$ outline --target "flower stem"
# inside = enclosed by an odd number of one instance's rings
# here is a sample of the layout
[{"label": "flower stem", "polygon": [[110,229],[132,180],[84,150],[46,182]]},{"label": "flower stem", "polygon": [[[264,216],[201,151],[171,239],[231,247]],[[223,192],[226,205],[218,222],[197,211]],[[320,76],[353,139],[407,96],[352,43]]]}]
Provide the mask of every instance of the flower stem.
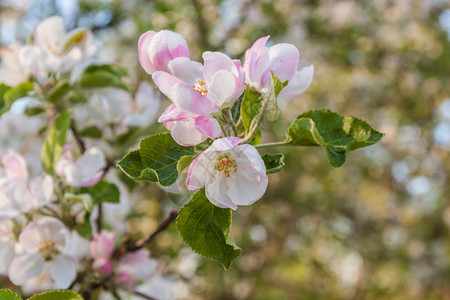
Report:
[{"label": "flower stem", "polygon": [[253,146],[256,148],[264,148],[280,146],[294,146],[292,145],[287,143],[283,141],[284,142],[276,142],[261,144]]},{"label": "flower stem", "polygon": [[227,109],[223,111],[223,116],[228,125],[232,128],[233,134],[234,136],[238,136],[238,131],[236,126],[233,120],[232,114],[230,109]]}]

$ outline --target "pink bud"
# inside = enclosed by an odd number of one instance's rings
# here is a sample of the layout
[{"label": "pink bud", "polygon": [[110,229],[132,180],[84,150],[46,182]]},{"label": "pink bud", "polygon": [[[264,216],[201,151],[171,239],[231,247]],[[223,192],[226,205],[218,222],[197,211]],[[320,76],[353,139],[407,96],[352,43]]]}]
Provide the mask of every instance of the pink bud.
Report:
[{"label": "pink bud", "polygon": [[97,271],[98,272],[103,275],[107,275],[111,274],[113,270],[113,266],[111,262],[107,259],[109,258],[101,257],[99,257],[95,259],[92,265],[93,270]]},{"label": "pink bud", "polygon": [[105,258],[109,258],[112,253],[114,250],[114,244],[116,236],[115,232],[111,232],[104,230],[103,230],[93,238],[90,244],[90,248],[91,254],[93,258],[98,258],[102,257]]},{"label": "pink bud", "polygon": [[121,288],[129,291],[133,291],[136,287],[137,284],[133,277],[126,273],[119,273],[115,278],[117,286]]}]

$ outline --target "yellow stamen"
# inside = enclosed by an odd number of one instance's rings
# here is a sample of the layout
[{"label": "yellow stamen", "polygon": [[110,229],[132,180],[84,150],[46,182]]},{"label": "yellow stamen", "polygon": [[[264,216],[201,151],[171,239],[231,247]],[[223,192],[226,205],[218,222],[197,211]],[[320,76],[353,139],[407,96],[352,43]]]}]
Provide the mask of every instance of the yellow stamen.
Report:
[{"label": "yellow stamen", "polygon": [[217,159],[217,163],[214,167],[217,171],[221,172],[228,178],[230,177],[230,173],[234,170],[234,174],[235,173],[237,172],[237,165],[235,160],[231,158],[231,154],[229,153],[226,153],[218,155]]},{"label": "yellow stamen", "polygon": [[198,83],[192,86],[194,89],[202,95],[205,96],[207,96],[208,92],[206,85],[206,82],[203,80],[198,80]]},{"label": "yellow stamen", "polygon": [[50,260],[60,252],[56,249],[56,242],[50,239],[47,239],[40,242],[40,247],[38,251],[45,260]]}]

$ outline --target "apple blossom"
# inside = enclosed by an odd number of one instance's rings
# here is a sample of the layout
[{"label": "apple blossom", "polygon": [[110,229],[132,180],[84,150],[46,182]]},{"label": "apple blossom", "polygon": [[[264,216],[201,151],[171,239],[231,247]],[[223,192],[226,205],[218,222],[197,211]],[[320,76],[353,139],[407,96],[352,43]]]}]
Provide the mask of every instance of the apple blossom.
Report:
[{"label": "apple blossom", "polygon": [[268,183],[265,166],[263,161],[257,150],[249,144],[239,145],[243,140],[236,137],[226,137],[214,141],[210,147],[193,160],[188,170],[187,185],[188,190],[195,190],[205,186],[206,196],[211,203],[219,207],[237,209],[238,205],[249,205],[261,198],[265,191]]},{"label": "apple blossom", "polygon": [[157,261],[149,257],[149,252],[146,250],[139,250],[137,251],[128,253],[121,257],[118,262],[116,281],[120,287],[130,291],[134,290],[139,282],[144,281],[150,278],[156,271],[157,265]]},{"label": "apple blossom", "polygon": [[28,80],[29,74],[28,70],[22,67],[20,63],[19,56],[19,50],[23,46],[17,43],[13,43],[8,47],[0,47],[0,82],[9,86],[15,86],[19,84]]},{"label": "apple blossom", "polygon": [[69,71],[77,67],[84,67],[83,63],[93,57],[97,51],[97,47],[93,41],[92,32],[82,29],[76,29],[67,33],[64,27],[62,18],[58,16],[54,16],[41,21],[37,26],[33,36],[34,45],[28,45],[22,48],[20,52],[20,60],[23,65],[29,67],[32,74],[37,76],[44,75],[48,72],[58,71],[65,72]]},{"label": "apple blossom", "polygon": [[147,82],[143,80],[140,84],[136,93],[134,101],[130,101],[128,104],[130,107],[130,112],[123,121],[124,124],[128,126],[136,126],[141,127],[146,126],[153,122],[159,109],[160,104],[160,100],[159,95],[155,95],[153,86]]},{"label": "apple blossom", "polygon": [[138,54],[140,63],[143,69],[150,75],[159,70],[169,72],[168,63],[172,60],[178,57],[189,57],[189,50],[186,41],[180,34],[167,30],[163,30],[158,32],[152,31],[148,31],[141,36],[138,43]]},{"label": "apple blossom", "polygon": [[168,107],[159,119],[171,132],[173,138],[181,145],[197,145],[208,138],[215,138],[221,136],[222,132],[219,124],[211,114],[217,111],[225,103],[232,103],[243,93],[245,86],[245,77],[240,62],[236,60],[232,60],[224,54],[219,52],[205,52],[203,56],[204,60],[204,66],[197,62],[191,61],[187,58],[177,58],[168,63],[172,75],[162,71],[153,73],[153,79],[160,90],[175,103]]},{"label": "apple blossom", "polygon": [[246,51],[245,55],[244,68],[246,76],[246,82],[257,90],[262,93],[267,93],[270,89],[271,83],[271,78],[270,71],[273,71],[274,75],[282,81],[289,81],[288,85],[282,90],[278,97],[280,98],[293,98],[303,93],[308,88],[312,81],[314,70],[312,65],[305,67],[297,71],[300,55],[299,51],[294,45],[287,43],[282,43],[276,44],[270,47],[265,46],[270,36],[266,36],[259,39]]},{"label": "apple blossom", "polygon": [[55,218],[51,217],[44,217],[35,222],[30,222],[25,228],[20,235],[18,245],[22,253],[14,258],[9,267],[9,277],[12,282],[17,285],[21,285],[25,283],[30,279],[40,275],[44,270],[45,265],[50,265],[50,274],[57,288],[67,288],[75,278],[76,272],[76,263],[73,254],[73,247],[71,239],[71,235],[62,222]]},{"label": "apple blossom", "polygon": [[95,185],[100,180],[104,173],[103,168],[105,164],[105,158],[103,152],[98,147],[93,147],[86,150],[82,155],[75,159],[70,151],[70,146],[66,145],[63,153],[60,159],[55,166],[55,173],[64,180],[68,185],[84,187]]},{"label": "apple blossom", "polygon": [[95,235],[90,244],[90,249],[91,255],[94,259],[93,263],[92,268],[102,274],[106,275],[112,273],[113,267],[110,258],[114,250],[114,246],[116,235],[114,232],[110,232],[103,229],[99,234]]},{"label": "apple blossom", "polygon": [[7,154],[2,156],[2,163],[5,170],[6,176],[0,178],[0,216],[16,217],[21,213],[30,211],[30,210],[38,208],[50,203],[53,195],[53,181],[51,177],[47,175],[41,176],[37,176],[28,183],[28,172],[26,163],[23,157],[17,153],[11,150],[9,150]]}]

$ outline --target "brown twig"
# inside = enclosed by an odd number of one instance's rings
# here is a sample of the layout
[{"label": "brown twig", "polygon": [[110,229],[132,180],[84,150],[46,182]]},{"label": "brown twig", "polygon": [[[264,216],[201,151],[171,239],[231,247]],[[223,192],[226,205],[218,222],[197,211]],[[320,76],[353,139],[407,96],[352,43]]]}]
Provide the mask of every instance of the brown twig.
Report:
[{"label": "brown twig", "polygon": [[169,226],[178,216],[178,211],[174,210],[172,211],[171,211],[169,215],[158,227],[155,231],[146,237],[139,240],[131,246],[129,247],[132,248],[127,250],[132,251],[138,250],[151,243],[154,238],[160,233],[169,227]]},{"label": "brown twig", "polygon": [[74,137],[80,148],[81,152],[82,153],[84,153],[86,151],[86,147],[84,142],[81,137],[77,129],[76,128],[74,120],[72,118],[71,122],[70,127],[73,133]]},{"label": "brown twig", "polygon": [[137,291],[134,291],[133,294],[137,296],[141,297],[145,299],[152,300],[156,300],[156,299],[144,294]]}]

